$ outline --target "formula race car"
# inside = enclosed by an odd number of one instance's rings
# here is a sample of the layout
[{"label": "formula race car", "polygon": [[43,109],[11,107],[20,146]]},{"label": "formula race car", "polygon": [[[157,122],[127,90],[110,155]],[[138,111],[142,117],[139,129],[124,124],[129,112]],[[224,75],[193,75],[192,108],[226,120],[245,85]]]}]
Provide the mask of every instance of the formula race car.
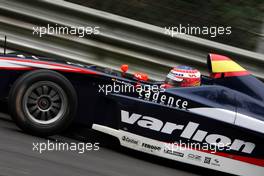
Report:
[{"label": "formula race car", "polygon": [[264,84],[239,65],[227,57],[215,54],[208,54],[208,67],[211,76],[202,76],[202,85],[194,87],[178,87],[164,88],[162,82],[150,80],[147,75],[142,73],[127,74],[128,65],[122,65],[122,71],[117,71],[102,67],[69,61],[60,61],[38,57],[14,54],[0,55],[0,101],[8,102],[9,110],[12,118],[19,127],[25,131],[34,135],[47,136],[61,132],[74,123],[111,135],[119,139],[121,146],[169,159],[202,167],[237,175],[249,176],[264,176]]}]

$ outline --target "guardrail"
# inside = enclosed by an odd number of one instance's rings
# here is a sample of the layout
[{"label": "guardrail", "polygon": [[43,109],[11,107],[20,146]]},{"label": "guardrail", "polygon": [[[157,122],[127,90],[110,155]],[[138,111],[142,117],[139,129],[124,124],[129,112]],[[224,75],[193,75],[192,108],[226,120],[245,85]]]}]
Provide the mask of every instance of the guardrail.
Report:
[{"label": "guardrail", "polygon": [[[200,69],[202,72],[206,72],[206,57],[209,52],[227,55],[233,58],[259,78],[264,79],[264,55],[237,48],[195,37],[186,35],[178,35],[173,38],[165,34],[165,30],[159,27],[129,19],[93,9],[60,0],[27,1],[15,0],[2,0],[0,3],[0,33],[8,36],[8,47],[15,50],[27,51],[36,55],[42,55],[59,59],[66,59],[76,60],[92,64],[119,69],[120,63],[125,63],[130,65],[130,72],[139,71],[143,71],[149,74],[151,78],[158,79],[164,78],[166,74],[172,66],[182,64],[190,65]],[[48,35],[40,37],[33,35],[33,27],[40,26],[45,26],[48,24],[56,24],[60,26],[92,26],[90,27],[100,26],[100,35],[88,35],[82,38],[71,35]]]}]

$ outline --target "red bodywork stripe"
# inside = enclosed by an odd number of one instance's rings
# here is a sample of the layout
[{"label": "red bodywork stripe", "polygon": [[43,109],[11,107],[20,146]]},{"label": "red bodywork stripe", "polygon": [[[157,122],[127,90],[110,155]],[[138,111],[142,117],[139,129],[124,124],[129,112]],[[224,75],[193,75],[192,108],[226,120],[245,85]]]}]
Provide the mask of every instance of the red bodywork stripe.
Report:
[{"label": "red bodywork stripe", "polygon": [[232,72],[218,73],[213,73],[212,72],[211,77],[217,79],[222,78],[222,74],[224,77],[235,77],[242,76],[246,76],[252,74],[248,71],[241,71],[239,72]]},{"label": "red bodywork stripe", "polygon": [[[41,64],[49,66],[53,66],[62,67],[66,69],[72,69],[70,70],[66,70],[57,68],[52,70],[57,70],[65,72],[75,72],[85,74],[99,74],[96,72],[85,69],[72,66],[71,66],[64,64],[60,64],[51,62],[41,61],[36,61],[27,59],[9,58],[0,58],[1,60],[14,61],[25,63],[30,63]],[[0,69],[1,68],[8,70],[30,70],[30,68],[33,69],[29,66],[25,66],[25,68],[19,67],[1,67],[0,65]],[[26,68],[27,67],[29,68]]]},{"label": "red bodywork stripe", "polygon": [[264,167],[264,159],[253,158],[251,157],[247,157],[236,155],[234,155],[226,153],[220,152],[216,152],[215,154],[219,156],[220,156],[236,160],[248,163],[259,166]]},{"label": "red bodywork stripe", "polygon": [[230,77],[239,76],[243,76],[250,75],[250,72],[248,71],[241,71],[237,72],[228,72],[224,73],[224,77]]},{"label": "red bodywork stripe", "polygon": [[33,70],[33,68],[31,67],[4,67],[0,66],[0,70],[22,70],[20,71],[27,70]]}]

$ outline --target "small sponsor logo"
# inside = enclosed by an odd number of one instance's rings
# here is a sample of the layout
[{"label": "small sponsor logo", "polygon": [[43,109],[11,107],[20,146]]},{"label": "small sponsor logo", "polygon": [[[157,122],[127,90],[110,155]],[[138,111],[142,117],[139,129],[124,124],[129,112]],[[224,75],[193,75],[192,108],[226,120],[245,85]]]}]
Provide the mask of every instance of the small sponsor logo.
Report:
[{"label": "small sponsor logo", "polygon": [[138,98],[141,99],[152,102],[157,103],[163,105],[164,105],[178,109],[182,109],[184,110],[188,109],[188,106],[189,102],[180,98],[177,98],[173,96],[168,96],[165,94],[162,93],[166,90],[163,87],[164,91],[155,91],[157,92],[151,91],[143,91],[139,92],[139,94]]},{"label": "small sponsor logo", "polygon": [[202,160],[202,156],[193,154],[188,154],[187,158],[193,160],[201,162]]},{"label": "small sponsor logo", "polygon": [[205,157],[204,162],[204,163],[209,164],[211,163],[211,159],[213,159],[209,157]]},{"label": "small sponsor logo", "polygon": [[145,143],[142,143],[142,147],[148,149],[149,149],[153,152],[154,151],[160,151],[161,149],[161,147],[149,144]]},{"label": "small sponsor logo", "polygon": [[220,165],[220,161],[217,159],[213,159],[211,163],[212,165],[217,166],[219,167]]},{"label": "small sponsor logo", "polygon": [[168,149],[164,149],[164,152],[168,154],[174,155],[180,157],[184,157],[184,153],[179,152],[172,150]]},{"label": "small sponsor logo", "polygon": [[123,135],[122,140],[128,143],[134,144],[137,145],[139,144],[139,141],[135,139],[125,136],[124,137]]}]

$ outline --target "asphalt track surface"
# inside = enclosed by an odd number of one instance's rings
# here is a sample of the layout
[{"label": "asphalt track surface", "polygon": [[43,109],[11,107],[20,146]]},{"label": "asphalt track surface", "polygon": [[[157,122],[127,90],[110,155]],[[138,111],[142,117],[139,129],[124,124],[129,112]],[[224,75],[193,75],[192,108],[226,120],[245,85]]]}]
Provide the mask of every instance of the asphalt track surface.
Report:
[{"label": "asphalt track surface", "polygon": [[[83,154],[80,154],[75,151],[46,151],[41,154],[37,151],[33,151],[33,142],[47,142],[47,140],[69,142],[79,142],[78,137],[73,137],[79,135],[72,134],[53,136],[48,139],[32,136],[24,133],[19,129],[17,128],[8,115],[0,113],[0,176],[45,176],[49,175],[78,176],[82,176],[86,175],[91,176],[146,176],[186,176],[209,175],[219,175],[216,173],[210,173],[211,171],[193,167],[189,165],[182,165],[182,164],[160,159],[147,155],[127,150],[122,148],[114,149],[104,144],[100,147],[99,151],[88,151]],[[91,139],[91,141],[96,142]]]}]

